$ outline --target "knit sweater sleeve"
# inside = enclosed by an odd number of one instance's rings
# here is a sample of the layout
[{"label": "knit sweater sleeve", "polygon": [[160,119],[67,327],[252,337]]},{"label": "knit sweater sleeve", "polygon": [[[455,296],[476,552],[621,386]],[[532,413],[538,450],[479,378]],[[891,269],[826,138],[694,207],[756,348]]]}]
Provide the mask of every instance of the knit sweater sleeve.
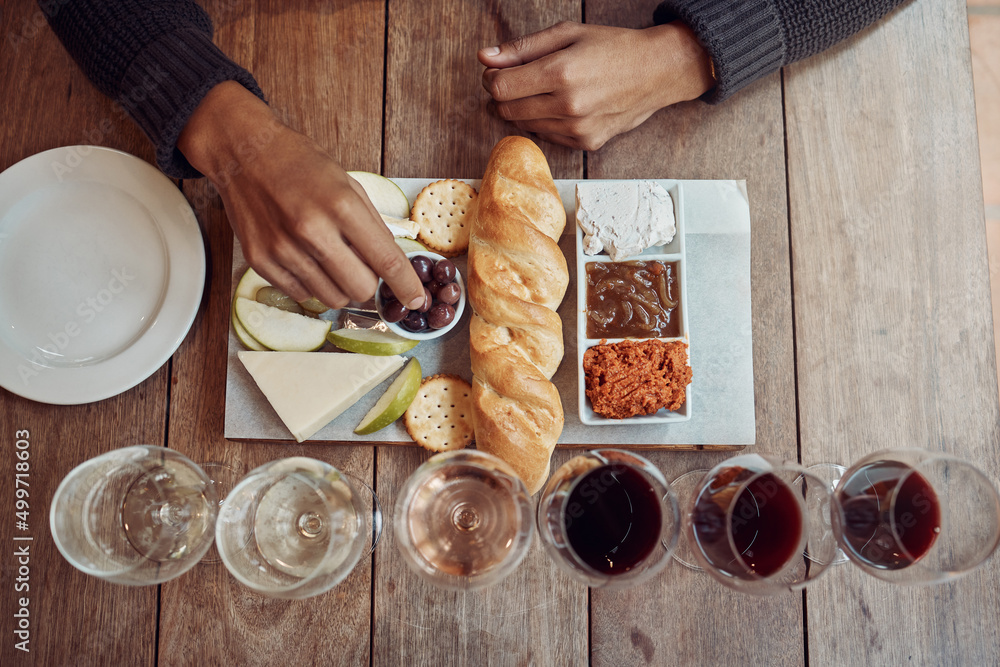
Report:
[{"label": "knit sweater sleeve", "polygon": [[53,30],[90,80],[103,92],[118,102],[155,144],[157,163],[166,174],[178,178],[201,177],[176,147],[180,134],[194,110],[212,87],[226,80],[236,81],[263,99],[263,94],[252,75],[223,54],[212,42],[212,23],[206,12],[192,0],[37,0]]},{"label": "knit sweater sleeve", "polygon": [[713,103],[722,101],[743,87],[783,66],[817,53],[854,34],[876,21],[905,0],[665,0],[655,9],[654,20],[658,25],[678,19],[690,27],[712,58],[718,85],[703,98]]}]

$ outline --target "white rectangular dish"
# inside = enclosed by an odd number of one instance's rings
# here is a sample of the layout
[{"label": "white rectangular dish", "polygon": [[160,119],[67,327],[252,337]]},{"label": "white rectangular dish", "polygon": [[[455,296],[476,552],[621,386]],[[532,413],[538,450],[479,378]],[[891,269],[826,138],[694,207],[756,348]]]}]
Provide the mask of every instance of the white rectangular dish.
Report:
[{"label": "white rectangular dish", "polygon": [[[576,269],[576,312],[578,400],[579,419],[582,424],[592,426],[647,424],[660,424],[685,421],[691,418],[691,393],[688,385],[683,405],[676,412],[662,408],[654,414],[633,416],[625,419],[607,418],[595,413],[587,396],[583,368],[584,355],[589,348],[602,343],[613,344],[628,339],[620,338],[587,338],[587,265],[597,262],[609,263],[613,260],[606,254],[586,255],[583,250],[583,232],[579,225],[575,225]],[[667,342],[680,340],[688,345],[688,366],[691,366],[688,310],[689,306],[686,270],[685,231],[685,208],[683,202],[683,190],[680,182],[674,181],[665,188],[671,197],[676,227],[675,235],[670,243],[651,247],[642,252],[623,261],[657,261],[676,264],[680,288],[679,325],[680,336],[657,339]]]}]

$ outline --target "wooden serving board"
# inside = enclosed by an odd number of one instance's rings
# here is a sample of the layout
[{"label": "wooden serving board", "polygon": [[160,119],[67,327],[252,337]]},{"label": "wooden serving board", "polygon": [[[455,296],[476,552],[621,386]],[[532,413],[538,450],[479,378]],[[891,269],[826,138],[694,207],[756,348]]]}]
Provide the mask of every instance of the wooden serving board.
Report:
[{"label": "wooden serving board", "polygon": [[[749,205],[742,181],[659,181],[666,189],[681,188],[683,211],[676,212],[684,221],[687,269],[689,330],[694,379],[687,395],[692,417],[687,421],[665,424],[583,425],[578,414],[577,322],[576,309],[575,180],[557,180],[557,186],[567,211],[567,227],[559,243],[569,264],[570,284],[559,311],[564,324],[565,357],[553,380],[561,393],[566,421],[558,446],[620,445],[635,448],[693,449],[739,447],[755,443],[755,423],[750,296],[750,232]],[[236,356],[243,347],[229,327],[225,435],[228,439],[289,441],[291,437]],[[418,356],[425,376],[437,373],[454,373],[471,380],[468,345],[468,321],[472,310],[467,308],[460,325],[438,340],[422,342],[407,355]],[[399,422],[369,436],[357,436],[352,431],[392,380],[388,380],[318,432],[310,441],[327,442],[366,442],[416,446]],[[433,179],[393,179],[412,202],[416,194]],[[247,267],[238,241],[234,241],[232,291]],[[465,256],[454,259],[460,271],[465,275]],[[340,313],[333,311],[323,316],[337,321]],[[332,345],[316,353],[331,353]]]}]

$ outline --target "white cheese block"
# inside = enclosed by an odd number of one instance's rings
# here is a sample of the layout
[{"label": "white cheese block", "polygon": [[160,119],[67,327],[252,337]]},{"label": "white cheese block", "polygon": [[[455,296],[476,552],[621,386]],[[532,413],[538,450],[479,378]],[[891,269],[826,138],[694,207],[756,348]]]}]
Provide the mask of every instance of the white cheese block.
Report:
[{"label": "white cheese block", "polygon": [[576,185],[576,219],[584,233],[583,250],[586,255],[595,255],[604,251],[616,262],[639,254],[648,248],[670,243],[676,232],[676,227],[672,201],[669,193],[655,181],[629,181],[595,182],[583,181]]},{"label": "white cheese block", "polygon": [[375,356],[347,353],[273,352],[239,351],[238,356],[279,417],[298,442],[306,440],[356,402],[369,391],[402,367],[405,360],[400,356]]}]

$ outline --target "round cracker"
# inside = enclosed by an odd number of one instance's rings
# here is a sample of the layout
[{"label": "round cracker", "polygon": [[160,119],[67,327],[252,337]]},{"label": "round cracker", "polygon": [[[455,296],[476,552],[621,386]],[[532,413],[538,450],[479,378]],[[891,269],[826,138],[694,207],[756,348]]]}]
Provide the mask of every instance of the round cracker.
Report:
[{"label": "round cracker", "polygon": [[426,186],[415,198],[410,217],[411,221],[416,222],[420,228],[416,238],[431,250],[445,256],[451,257],[464,253],[468,247],[471,224],[471,218],[477,195],[476,190],[465,182],[453,179],[436,181]]},{"label": "round cracker", "polygon": [[423,380],[416,396],[403,415],[404,425],[409,435],[418,444],[431,451],[440,452],[464,448],[474,441],[472,423],[471,385],[458,375],[438,374],[427,377]]}]

